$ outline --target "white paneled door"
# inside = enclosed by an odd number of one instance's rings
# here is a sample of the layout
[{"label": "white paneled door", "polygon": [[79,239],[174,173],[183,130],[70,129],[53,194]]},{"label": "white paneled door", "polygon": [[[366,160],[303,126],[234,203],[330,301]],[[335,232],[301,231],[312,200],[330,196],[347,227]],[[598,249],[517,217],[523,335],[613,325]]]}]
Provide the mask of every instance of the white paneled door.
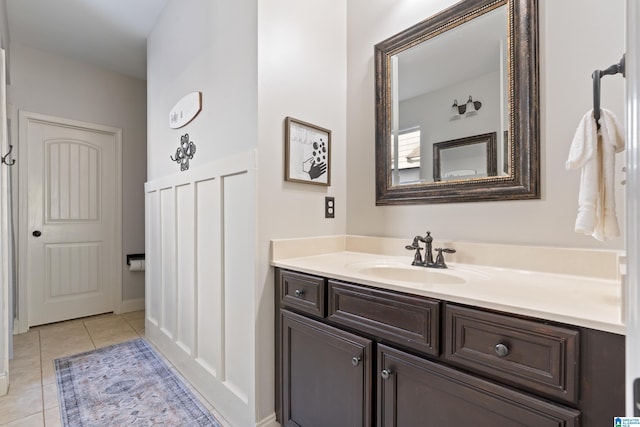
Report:
[{"label": "white paneled door", "polygon": [[27,167],[27,216],[21,236],[26,245],[26,281],[28,292],[28,326],[32,326],[107,312],[114,311],[117,294],[121,282],[116,268],[119,260],[119,168],[118,163],[120,130],[30,114],[20,126],[25,132],[27,154],[19,156]]}]

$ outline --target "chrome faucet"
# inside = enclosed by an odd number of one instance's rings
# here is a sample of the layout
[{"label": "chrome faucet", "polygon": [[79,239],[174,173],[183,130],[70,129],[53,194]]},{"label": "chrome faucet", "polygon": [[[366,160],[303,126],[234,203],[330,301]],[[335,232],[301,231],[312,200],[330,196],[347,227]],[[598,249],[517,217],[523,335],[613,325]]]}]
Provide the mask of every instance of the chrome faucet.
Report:
[{"label": "chrome faucet", "polygon": [[[412,264],[412,265],[433,268],[447,268],[444,258],[443,253],[455,253],[457,250],[446,248],[437,248],[435,249],[438,253],[434,262],[433,258],[432,246],[433,238],[430,231],[427,231],[425,237],[419,236],[415,236],[411,245],[407,245],[404,247],[408,250],[415,250],[414,258]],[[419,241],[425,243],[425,255],[423,260],[422,254],[419,252],[424,248],[420,247]]]}]

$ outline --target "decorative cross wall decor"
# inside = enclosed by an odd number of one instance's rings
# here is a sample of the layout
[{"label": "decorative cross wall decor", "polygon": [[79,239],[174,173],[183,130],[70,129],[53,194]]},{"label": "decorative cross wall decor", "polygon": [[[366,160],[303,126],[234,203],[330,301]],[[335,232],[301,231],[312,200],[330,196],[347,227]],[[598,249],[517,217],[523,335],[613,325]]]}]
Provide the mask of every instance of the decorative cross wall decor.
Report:
[{"label": "decorative cross wall decor", "polygon": [[184,171],[189,169],[189,161],[193,158],[196,151],[196,147],[195,143],[189,140],[189,135],[188,133],[181,136],[180,145],[177,149],[175,154],[175,158],[172,156],[170,156],[171,160],[181,165],[179,170]]}]

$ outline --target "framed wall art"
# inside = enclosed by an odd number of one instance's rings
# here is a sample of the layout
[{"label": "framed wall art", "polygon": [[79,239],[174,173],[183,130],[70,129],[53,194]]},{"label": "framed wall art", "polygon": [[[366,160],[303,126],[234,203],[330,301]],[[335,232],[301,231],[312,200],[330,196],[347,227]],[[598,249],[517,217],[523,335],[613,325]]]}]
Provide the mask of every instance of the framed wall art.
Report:
[{"label": "framed wall art", "polygon": [[306,183],[326,186],[330,186],[331,150],[331,131],[287,116],[285,122],[285,181]]}]

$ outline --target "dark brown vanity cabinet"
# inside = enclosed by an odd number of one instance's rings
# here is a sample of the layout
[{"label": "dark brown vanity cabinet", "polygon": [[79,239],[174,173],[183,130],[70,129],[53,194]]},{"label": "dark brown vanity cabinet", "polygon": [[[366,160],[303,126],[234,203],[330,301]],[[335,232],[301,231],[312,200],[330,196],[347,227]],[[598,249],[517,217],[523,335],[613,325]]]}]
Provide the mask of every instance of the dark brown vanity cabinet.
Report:
[{"label": "dark brown vanity cabinet", "polygon": [[379,376],[378,383],[378,427],[423,426],[484,426],[571,427],[578,426],[579,412],[574,410],[540,400],[531,396],[461,372],[438,363],[433,362],[384,345],[378,345]]},{"label": "dark brown vanity cabinet", "polygon": [[276,269],[277,294],[276,339],[276,412],[278,420],[285,426],[319,427],[334,426],[418,427],[468,425],[476,427],[519,426],[598,427],[610,424],[613,417],[624,413],[624,337],[591,329],[564,325],[427,298]]},{"label": "dark brown vanity cabinet", "polygon": [[282,383],[283,403],[281,423],[285,426],[317,427],[326,426],[371,426],[371,409],[372,341],[287,311],[282,310]]}]

